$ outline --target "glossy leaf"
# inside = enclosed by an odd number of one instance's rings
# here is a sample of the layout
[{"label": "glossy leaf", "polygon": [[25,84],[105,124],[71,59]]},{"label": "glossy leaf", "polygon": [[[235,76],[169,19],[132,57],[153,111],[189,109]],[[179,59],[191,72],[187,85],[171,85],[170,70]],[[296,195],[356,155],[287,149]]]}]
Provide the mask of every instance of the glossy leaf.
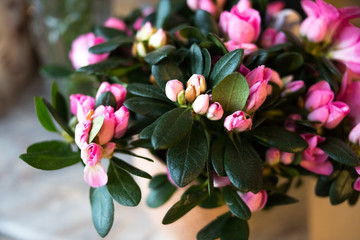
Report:
[{"label": "glossy leaf", "polygon": [[222,230],[230,216],[232,215],[228,212],[218,217],[214,220],[208,224],[197,233],[197,240],[210,240],[219,238],[221,235]]},{"label": "glossy leaf", "polygon": [[176,50],[175,46],[170,45],[166,45],[156,50],[151,52],[146,55],[145,60],[146,62],[152,65],[157,64],[162,60],[165,58],[169,57],[171,53],[172,53]]},{"label": "glossy leaf", "polygon": [[347,170],[342,170],[336,178],[332,183],[330,187],[329,196],[330,194],[330,200],[331,204],[336,205],[341,203],[350,198],[354,190],[353,189],[353,184],[354,178],[353,180],[350,174]]},{"label": "glossy leaf", "polygon": [[190,51],[190,69],[192,74],[198,74],[202,75],[203,73],[203,58],[201,50],[199,46],[195,43],[191,46]]},{"label": "glossy leaf", "polygon": [[99,116],[92,120],[92,124],[91,129],[89,134],[88,143],[92,143],[95,138],[100,131],[103,125],[104,121],[104,116]]},{"label": "glossy leaf", "polygon": [[197,27],[198,27],[203,34],[206,35],[209,33],[219,34],[219,29],[218,24],[213,16],[208,12],[200,9],[196,11],[194,18],[194,22],[196,26]]},{"label": "glossy leaf", "polygon": [[266,207],[270,207],[282,205],[286,205],[296,203],[298,202],[298,200],[285,194],[281,193],[276,193],[268,195],[268,200],[266,204]]},{"label": "glossy leaf", "polygon": [[174,108],[174,107],[170,105],[158,100],[140,97],[132,97],[125,101],[124,105],[130,110],[141,115],[143,115],[149,117],[155,117],[153,118],[160,117],[160,116]]},{"label": "glossy leaf", "polygon": [[45,76],[45,77],[58,79],[59,78],[65,78],[69,77],[72,73],[73,72],[69,69],[63,66],[55,64],[50,64],[43,66],[40,70],[41,74]]},{"label": "glossy leaf", "polygon": [[101,105],[106,106],[110,106],[114,108],[112,109],[116,109],[116,100],[114,96],[110,91],[105,91],[107,92],[104,92],[97,97],[95,104],[95,109],[99,106]]},{"label": "glossy leaf", "polygon": [[166,20],[170,15],[171,11],[171,1],[169,0],[160,0],[159,3],[156,14],[156,28],[163,28],[164,24]]},{"label": "glossy leaf", "polygon": [[79,72],[83,72],[92,74],[95,73],[104,73],[108,71],[119,67],[124,65],[125,62],[124,59],[111,58],[100,62],[82,67],[76,70]]},{"label": "glossy leaf", "polygon": [[235,190],[231,187],[228,186],[223,188],[223,195],[224,199],[230,210],[235,216],[241,219],[246,220],[250,218],[251,217],[251,213],[248,207]]},{"label": "glossy leaf", "polygon": [[223,138],[217,138],[213,143],[211,149],[211,161],[214,168],[214,169],[219,176],[224,176],[226,175],[224,167],[224,143],[225,139]]},{"label": "glossy leaf", "polygon": [[[278,70],[282,75],[292,73],[303,65],[304,61],[304,60],[301,54],[296,52],[286,52],[280,54],[276,56],[272,63],[274,64],[274,68]],[[286,66],[286,68],[283,67]]]},{"label": "glossy leaf", "polygon": [[209,52],[205,47],[203,50],[202,48],[202,53],[204,61],[203,74],[206,80],[208,78],[211,70],[211,56]]},{"label": "glossy leaf", "polygon": [[179,31],[181,36],[187,39],[195,39],[199,41],[205,40],[205,37],[198,28],[192,27],[184,27]]},{"label": "glossy leaf", "polygon": [[132,43],[133,41],[134,40],[126,36],[122,36],[120,37],[114,38],[106,42],[99,44],[96,45],[90,48],[89,47],[89,52],[93,53],[94,54],[99,54],[108,53],[114,50],[123,45]]},{"label": "glossy leaf", "polygon": [[225,224],[221,234],[220,240],[235,240],[233,239],[240,240],[248,240],[249,236],[249,227],[247,221],[242,220],[234,217],[230,217]]},{"label": "glossy leaf", "polygon": [[126,35],[127,34],[123,31],[116,29],[108,27],[101,26],[97,26],[96,28],[95,26],[94,33],[98,36],[100,36],[104,38],[109,40],[110,39],[121,36],[121,37],[125,37]]},{"label": "glossy leaf", "polygon": [[135,95],[147,98],[151,98],[167,102],[171,101],[166,97],[165,93],[159,88],[159,87],[148,84],[134,83],[132,83],[127,85],[127,91],[132,94]]},{"label": "glossy leaf", "polygon": [[207,39],[213,43],[220,49],[223,54],[227,54],[229,52],[223,42],[216,34],[216,33],[211,32],[207,35]]},{"label": "glossy leaf", "polygon": [[167,81],[176,79],[184,83],[184,78],[183,73],[179,67],[173,62],[173,61],[169,60],[168,61],[160,62],[159,64],[155,65],[152,66],[152,73],[157,83],[164,92]]},{"label": "glossy leaf", "polygon": [[68,114],[67,103],[64,96],[59,92],[57,83],[54,80],[52,88],[52,104],[64,122],[67,122],[68,120]]},{"label": "glossy leaf", "polygon": [[145,178],[150,179],[152,178],[150,174],[146,173],[146,172],[139,169],[120,159],[115,157],[114,156],[111,160],[116,166],[134,175]]},{"label": "glossy leaf", "polygon": [[166,174],[162,174],[156,176],[149,182],[150,192],[146,200],[147,205],[152,208],[156,208],[159,207],[169,200],[170,198],[177,189],[174,185],[170,183]]},{"label": "glossy leaf", "polygon": [[152,136],[159,119],[156,120],[152,123],[146,127],[141,131],[139,136],[141,140],[142,139],[151,139]]},{"label": "glossy leaf", "polygon": [[43,127],[47,130],[53,132],[58,132],[57,128],[56,128],[44,102],[42,98],[40,97],[35,97],[35,102],[36,112],[39,120]]}]

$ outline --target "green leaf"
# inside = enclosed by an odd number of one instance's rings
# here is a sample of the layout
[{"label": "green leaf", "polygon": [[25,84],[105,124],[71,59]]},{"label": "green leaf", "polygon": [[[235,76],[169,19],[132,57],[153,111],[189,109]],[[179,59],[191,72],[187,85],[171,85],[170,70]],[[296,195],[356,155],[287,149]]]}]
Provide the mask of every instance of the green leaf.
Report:
[{"label": "green leaf", "polygon": [[121,36],[121,37],[125,37],[126,35],[126,33],[117,29],[101,26],[96,26],[94,30],[95,35],[99,36],[103,36],[102,37],[109,40],[110,39]]},{"label": "green leaf", "polygon": [[260,157],[254,148],[244,140],[241,141],[237,139],[233,141],[229,141],[225,149],[224,159],[225,171],[228,176],[233,184],[242,192],[246,192],[251,191],[255,193],[261,189],[262,185],[262,161]]},{"label": "green leaf", "polygon": [[116,109],[116,107],[117,103],[115,97],[110,91],[106,91],[99,95],[99,96],[96,100],[95,105],[95,109],[101,105],[106,106],[110,106],[114,108],[112,109]]},{"label": "green leaf", "polygon": [[337,177],[332,183],[330,187],[329,196],[330,194],[330,201],[332,205],[336,205],[341,203],[343,202],[352,196],[354,190],[353,189],[353,181],[354,181],[347,170],[342,170]]},{"label": "green leaf", "polygon": [[45,77],[58,79],[59,78],[68,78],[72,73],[73,72],[69,69],[63,66],[55,64],[50,64],[43,66],[40,70],[41,74],[45,76]]},{"label": "green leaf", "polygon": [[345,165],[354,167],[360,165],[360,162],[358,157],[355,153],[346,143],[339,139],[331,137],[327,137],[325,141],[318,146],[334,160]]},{"label": "green leaf", "polygon": [[117,167],[114,163],[110,163],[108,171],[108,180],[107,187],[109,192],[114,200],[120,204],[126,206],[137,206],[141,199],[141,192],[139,187],[132,177],[125,171]]},{"label": "green leaf", "polygon": [[151,175],[135,167],[120,159],[115,157],[114,156],[111,160],[116,166],[134,175],[145,178],[150,179],[152,178]]},{"label": "green leaf", "polygon": [[20,155],[20,158],[31,166],[38,169],[47,170],[55,170],[63,168],[77,163],[81,161],[79,152],[72,152],[70,143],[58,141],[45,141],[47,142],[42,142],[34,144],[28,147],[27,153]]},{"label": "green leaf", "polygon": [[159,100],[165,102],[163,101],[168,102],[170,101],[159,87],[148,84],[135,83],[131,83],[127,85],[127,91],[132,94],[143,97],[147,98],[151,98]]},{"label": "green leaf", "polygon": [[165,21],[170,15],[171,11],[171,1],[169,0],[160,0],[158,6],[156,13],[156,25],[155,23],[156,28],[163,28]]},{"label": "green leaf", "polygon": [[152,159],[142,156],[136,154],[128,150],[121,150],[118,152],[125,154],[138,158],[139,158],[152,162],[154,162]]},{"label": "green leaf", "polygon": [[199,46],[195,43],[191,46],[190,51],[190,70],[192,74],[198,74],[202,75],[203,73],[203,58],[201,50]]},{"label": "green leaf", "polygon": [[197,192],[193,192],[183,195],[182,198],[171,207],[166,214],[162,222],[164,224],[170,224],[174,222],[183,216],[192,209],[203,201],[208,195],[207,191],[204,189],[202,190]]},{"label": "green leaf", "polygon": [[218,84],[228,75],[239,69],[240,64],[244,53],[244,49],[237,49],[233,51],[226,54],[221,58],[218,61],[214,66],[211,72],[210,76],[210,80],[213,87],[214,87]]},{"label": "green leaf", "polygon": [[90,48],[89,47],[89,52],[93,53],[94,54],[99,54],[108,53],[114,50],[123,45],[128,44],[133,42],[133,39],[130,38],[126,36],[122,36],[120,37],[114,38],[104,43],[98,44]]},{"label": "green leaf", "polygon": [[298,200],[285,194],[281,193],[276,193],[268,195],[268,201],[267,199],[266,207],[270,207],[282,205],[286,205],[296,203],[298,202]]},{"label": "green leaf", "polygon": [[[304,61],[304,60],[301,54],[296,52],[286,52],[280,54],[276,56],[272,63],[274,64],[274,68],[278,70],[281,75],[292,73],[303,65]],[[286,66],[286,68],[283,67]]]},{"label": "green leaf", "polygon": [[210,73],[211,67],[211,56],[209,52],[205,47],[203,50],[202,48],[202,53],[204,61],[203,72],[203,74],[206,80],[208,78]]},{"label": "green leaf", "polygon": [[152,65],[158,64],[159,62],[165,58],[169,57],[171,53],[173,53],[176,49],[176,47],[171,45],[166,45],[158,49],[147,54],[145,58],[144,58],[146,62]]},{"label": "green leaf", "polygon": [[205,240],[216,239],[220,237],[221,235],[222,230],[225,225],[225,224],[231,215],[229,212],[218,217],[214,220],[208,224],[197,233],[197,240]]},{"label": "green leaf", "polygon": [[108,71],[119,67],[123,65],[124,65],[125,61],[124,59],[111,58],[100,62],[82,67],[76,70],[79,72],[85,72],[90,74],[97,73],[104,73]]},{"label": "green leaf", "polygon": [[198,28],[192,27],[185,27],[179,31],[181,36],[187,39],[195,39],[199,41],[199,42],[206,39],[205,37]]},{"label": "green leaf", "polygon": [[260,144],[270,147],[274,147],[284,152],[297,153],[301,152],[307,149],[308,145],[306,141],[297,134],[276,126],[261,126],[249,132],[249,135],[256,139]]},{"label": "green leaf", "polygon": [[[211,193],[211,195],[203,201],[200,205],[200,207],[207,209],[210,209],[219,207],[224,205],[225,203],[223,197],[223,196],[219,190],[218,189],[214,189]],[[210,180],[208,181],[212,181],[214,180]]]},{"label": "green leaf", "polygon": [[90,188],[90,200],[92,212],[92,219],[96,230],[101,237],[105,237],[111,229],[113,223],[114,217],[114,206],[113,201],[105,185],[97,188]]},{"label": "green leaf", "polygon": [[217,138],[213,143],[211,149],[211,161],[214,168],[214,169],[219,176],[224,176],[226,175],[224,167],[224,143],[225,139],[223,138]]},{"label": "green leaf", "polygon": [[326,176],[320,175],[317,181],[315,189],[315,193],[316,195],[321,197],[325,197],[329,196],[329,193],[332,181],[330,180],[328,176]]},{"label": "green leaf", "polygon": [[146,127],[141,131],[139,136],[141,140],[142,139],[151,139],[152,136],[156,126],[159,120],[158,118],[157,120],[152,123]]},{"label": "green leaf", "polygon": [[204,130],[201,125],[193,124],[191,129],[183,139],[177,144],[170,148],[169,148],[167,156],[167,164],[170,175],[172,179],[178,186],[183,187],[190,183],[199,176],[204,169],[205,165],[208,155],[208,149],[207,142]]},{"label": "green leaf", "polygon": [[104,122],[104,116],[99,116],[94,119],[93,119],[92,123],[92,127],[90,131],[89,136],[88,143],[92,143],[95,138],[100,131]]},{"label": "green leaf", "polygon": [[177,189],[174,185],[170,183],[166,174],[161,174],[163,175],[158,175],[153,178],[150,182],[149,184],[150,190],[150,192],[146,200],[147,205],[152,208],[156,208],[159,207],[169,200],[173,194]]},{"label": "green leaf", "polygon": [[198,27],[203,34],[206,35],[209,33],[219,34],[219,29],[218,24],[213,16],[208,12],[200,9],[196,11],[194,18],[194,22],[196,26],[197,27]]},{"label": "green leaf", "polygon": [[249,236],[249,227],[247,221],[242,220],[234,217],[231,217],[231,218],[227,220],[222,231],[220,239],[223,240],[235,240],[233,239],[240,240],[248,240]]},{"label": "green leaf", "polygon": [[161,101],[147,98],[139,97],[132,97],[127,100],[124,104],[128,109],[134,112],[144,116],[157,118],[174,108],[174,107],[168,104]]},{"label": "green leaf", "polygon": [[68,120],[68,116],[67,103],[63,95],[59,92],[57,83],[54,80],[52,88],[52,104],[53,106],[56,110],[63,121],[67,122]]},{"label": "green leaf", "polygon": [[212,42],[220,49],[223,54],[227,54],[229,52],[221,39],[215,34],[211,32],[207,35],[207,39]]},{"label": "green leaf", "polygon": [[159,118],[151,138],[152,143],[155,149],[164,149],[169,148],[173,146],[179,142],[184,138],[191,128],[193,120],[192,119],[192,113],[190,109],[176,108],[164,114]]},{"label": "green leaf", "polygon": [[44,103],[43,99],[40,97],[35,97],[35,102],[36,112],[39,120],[43,127],[47,130],[53,132],[58,132],[49,113],[45,104]]},{"label": "green leaf", "polygon": [[247,82],[244,76],[239,73],[232,73],[227,76],[219,83],[213,88],[212,96],[214,102],[219,102],[226,113],[227,112],[232,113],[239,110],[242,110],[246,103],[249,93],[249,87]]},{"label": "green leaf", "polygon": [[223,188],[223,196],[225,201],[228,206],[230,211],[237,217],[241,219],[246,220],[250,218],[251,217],[251,213],[248,207],[235,190],[231,187],[228,186]]},{"label": "green leaf", "polygon": [[152,73],[156,81],[160,88],[161,88],[164,92],[167,81],[176,79],[184,83],[184,78],[183,73],[179,67],[173,61],[169,60],[168,61],[164,61],[152,66]]}]

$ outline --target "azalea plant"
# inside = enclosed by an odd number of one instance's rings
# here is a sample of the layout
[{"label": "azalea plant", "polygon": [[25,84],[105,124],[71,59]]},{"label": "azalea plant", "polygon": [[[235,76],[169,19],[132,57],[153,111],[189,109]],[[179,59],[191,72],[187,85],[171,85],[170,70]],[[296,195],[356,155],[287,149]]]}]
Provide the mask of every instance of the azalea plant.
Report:
[{"label": "azalea plant", "polygon": [[[54,82],[51,103],[42,97],[35,97],[37,116],[46,130],[63,134],[65,141],[49,141],[32,144],[20,158],[33,167],[45,170],[54,170],[80,163],[84,166],[83,178],[90,186],[90,199],[94,225],[100,236],[105,237],[110,230],[114,216],[113,200],[125,206],[137,206],[141,199],[141,190],[132,175],[150,179],[150,193],[146,200],[149,207],[156,208],[168,201],[175,191],[186,186],[183,194],[164,216],[162,224],[172,224],[196,206],[208,209],[228,205],[228,212],[210,221],[197,235],[197,239],[249,239],[248,221],[252,212],[281,205],[296,203],[296,199],[286,194],[290,188],[300,186],[303,175],[317,177],[315,193],[321,197],[329,197],[331,204],[339,204],[347,201],[351,206],[357,202],[360,189],[360,114],[360,30],[348,21],[360,17],[360,7],[349,7],[338,9],[322,0],[302,0],[301,5],[307,16],[304,20],[293,9],[285,9],[282,2],[267,3],[263,0],[216,0],[160,0],[156,8],[137,9],[124,19],[110,18],[101,26],[94,27],[94,32],[82,35],[73,41],[69,56],[76,71],[72,72],[56,66],[43,67],[44,72],[54,77],[67,75],[72,91],[69,104]],[[167,168],[167,172],[154,176],[122,159],[120,153],[150,161],[161,160]],[[135,148],[146,148],[153,154],[154,159],[137,155]]]}]

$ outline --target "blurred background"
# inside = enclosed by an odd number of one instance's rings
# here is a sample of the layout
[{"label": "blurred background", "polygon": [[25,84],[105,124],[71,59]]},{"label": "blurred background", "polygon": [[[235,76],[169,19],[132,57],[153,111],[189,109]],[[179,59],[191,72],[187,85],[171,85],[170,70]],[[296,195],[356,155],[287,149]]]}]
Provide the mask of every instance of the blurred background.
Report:
[{"label": "blurred background", "polygon": [[[100,239],[92,224],[88,187],[82,178],[83,167],[79,165],[52,172],[48,172],[35,169],[20,160],[18,156],[26,151],[27,146],[35,142],[60,138],[56,135],[45,131],[37,120],[33,100],[34,95],[49,98],[52,79],[42,78],[39,73],[39,66],[56,63],[72,68],[67,56],[72,41],[76,36],[90,31],[94,25],[100,25],[110,16],[125,16],[134,8],[146,4],[156,4],[157,0],[50,0],[0,0],[0,7],[0,215],[0,239]],[[329,199],[314,198],[314,180],[308,179],[301,191],[294,192],[293,196],[299,198],[301,203],[255,214],[250,222],[251,230],[251,239],[308,239],[312,240],[325,239],[359,239],[357,228],[360,218],[360,206],[352,208],[345,204],[330,208]],[[135,208],[123,207],[116,204],[115,219],[112,229],[106,239],[133,239],[137,240],[188,239],[181,235],[172,236],[158,225],[162,219],[154,219],[142,200],[140,207]],[[338,7],[350,5],[360,5],[359,0],[332,0],[328,1]],[[299,5],[299,1],[291,0],[290,3]],[[65,86],[66,82],[57,82],[61,86]]]}]

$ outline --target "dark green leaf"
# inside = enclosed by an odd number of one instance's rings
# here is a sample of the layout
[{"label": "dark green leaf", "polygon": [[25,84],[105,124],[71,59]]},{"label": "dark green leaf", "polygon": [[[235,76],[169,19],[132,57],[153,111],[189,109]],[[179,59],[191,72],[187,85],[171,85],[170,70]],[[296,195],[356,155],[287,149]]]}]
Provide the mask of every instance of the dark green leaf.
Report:
[{"label": "dark green leaf", "polygon": [[214,169],[219,176],[224,176],[226,175],[224,167],[224,143],[225,139],[223,138],[217,138],[213,143],[211,149],[211,161],[214,168]]},{"label": "dark green leaf", "polygon": [[65,78],[69,77],[72,73],[73,72],[69,69],[63,66],[54,64],[49,64],[44,66],[40,69],[40,70],[42,74],[46,77],[58,79],[56,78]]},{"label": "dark green leaf", "polygon": [[270,207],[282,205],[286,205],[296,203],[298,202],[298,200],[289,196],[285,194],[279,193],[276,193],[268,195],[268,201],[267,199],[266,207]]},{"label": "dark green leaf", "polygon": [[167,159],[167,164],[170,175],[172,179],[178,186],[183,187],[187,185],[191,182],[198,177],[203,170],[208,156],[208,149],[207,142],[205,134],[203,127],[196,124],[193,124],[192,128],[182,140],[168,150]]},{"label": "dark green leaf", "polygon": [[176,50],[175,46],[170,45],[166,45],[162,47],[154,51],[153,51],[146,55],[145,60],[148,63],[152,65],[158,64],[159,62],[165,58],[170,57],[168,56]]},{"label": "dark green leaf", "polygon": [[339,139],[331,137],[327,137],[325,141],[318,146],[325,152],[334,160],[340,163],[350,166],[355,166],[353,167],[360,165],[360,163],[359,159],[355,153],[346,143]]},{"label": "dark green leaf", "polygon": [[[222,194],[216,189],[214,189],[211,194],[210,196],[203,201],[200,205],[200,207],[207,209],[210,209],[219,207],[224,205],[225,203]],[[212,181],[214,180],[210,180],[208,181]]]},{"label": "dark green leaf", "polygon": [[194,20],[196,27],[198,27],[203,34],[206,35],[209,33],[219,34],[219,29],[218,24],[213,16],[208,12],[200,9],[196,11],[195,15]]},{"label": "dark green leaf", "polygon": [[181,70],[173,61],[169,60],[168,61],[164,61],[152,66],[152,73],[157,83],[163,91],[165,88],[167,81],[176,79],[184,83],[184,78],[183,74]]},{"label": "dark green leaf", "polygon": [[218,217],[214,220],[208,224],[197,233],[197,240],[210,240],[219,238],[221,235],[222,230],[225,225],[225,224],[231,215],[229,212]]},{"label": "dark green leaf", "polygon": [[246,220],[250,218],[251,217],[251,213],[247,205],[233,188],[229,186],[223,188],[223,195],[224,199],[230,210],[235,216],[241,219]]},{"label": "dark green leaf", "polygon": [[121,37],[125,37],[126,35],[126,33],[117,29],[101,26],[96,26],[94,32],[97,36],[100,36],[104,38],[109,40],[110,39],[121,36]]},{"label": "dark green leaf", "polygon": [[149,188],[152,189],[160,188],[160,187],[168,182],[169,182],[169,180],[167,174],[160,174],[155,176],[154,176],[152,180],[151,180],[149,184]]},{"label": "dark green leaf", "polygon": [[127,91],[135,95],[147,98],[151,98],[167,102],[169,102],[169,100],[164,93],[159,87],[148,84],[134,83],[132,83],[127,85]]},{"label": "dark green leaf", "polygon": [[237,138],[235,141],[229,141],[225,148],[224,160],[225,170],[226,173],[235,187],[237,187],[240,191],[245,192],[251,191],[255,193],[261,189],[262,185],[262,161],[260,157],[254,148],[244,140],[240,142]]},{"label": "dark green leaf", "polygon": [[194,74],[198,74],[202,75],[203,73],[203,58],[201,50],[197,44],[195,43],[191,46],[190,51],[190,63],[191,73]]},{"label": "dark green leaf", "polygon": [[92,126],[89,135],[88,143],[94,142],[93,141],[101,129],[104,122],[104,116],[99,116],[92,120]]},{"label": "dark green leaf", "polygon": [[213,87],[214,87],[218,84],[228,75],[239,69],[240,64],[244,53],[244,49],[237,49],[233,51],[226,54],[221,58],[220,58],[214,66],[211,72],[210,76],[210,80]]},{"label": "dark green leaf", "polygon": [[142,156],[136,154],[130,151],[126,150],[121,150],[118,152],[125,154],[138,158],[139,158],[152,162],[154,162],[152,159]]},{"label": "dark green leaf", "polygon": [[126,36],[122,36],[120,37],[114,38],[104,43],[99,44],[89,48],[89,52],[93,53],[94,54],[99,54],[108,53],[112,51],[125,44],[128,44],[133,42],[133,39],[130,38]]},{"label": "dark green leaf", "polygon": [[337,177],[332,183],[330,187],[329,196],[330,194],[330,200],[331,204],[335,205],[339,204],[343,202],[352,196],[354,190],[353,189],[353,183],[354,179],[350,176],[349,172],[345,170],[342,170]]},{"label": "dark green leaf", "polygon": [[125,171],[117,167],[112,163],[110,163],[108,171],[108,180],[107,187],[109,192],[114,200],[120,204],[126,206],[137,206],[141,199],[141,192],[139,187],[132,177]]},{"label": "dark green leaf", "polygon": [[192,27],[184,27],[184,28],[180,30],[180,35],[185,38],[188,39],[195,39],[199,41],[205,40],[205,37],[198,28]]},{"label": "dark green leaf", "polygon": [[174,108],[170,105],[158,100],[140,97],[132,97],[127,100],[124,104],[128,109],[136,113],[149,117],[153,117],[155,118],[159,117],[170,110]]},{"label": "dark green leaf", "polygon": [[317,181],[315,189],[315,193],[316,195],[321,197],[325,197],[329,196],[329,193],[332,181],[326,176],[320,175]]},{"label": "dark green leaf", "polygon": [[60,141],[52,140],[54,141],[49,141],[41,142],[30,145],[27,149],[27,153],[44,152],[50,152],[55,151],[64,152],[71,152],[71,145],[68,143]]},{"label": "dark green leaf", "polygon": [[114,156],[111,160],[116,166],[134,175],[145,178],[150,179],[152,178],[151,175],[135,167],[120,159],[115,157]]},{"label": "dark green leaf", "polygon": [[[292,73],[303,65],[304,61],[304,60],[301,54],[296,52],[286,52],[280,54],[276,56],[272,63],[274,64],[274,68],[278,70],[281,75]],[[283,67],[286,66],[286,68]]]},{"label": "dark green leaf", "polygon": [[203,74],[206,80],[208,78],[210,73],[211,67],[211,56],[209,52],[205,47],[203,50],[202,48],[202,53],[204,61],[203,72]]},{"label": "dark green leaf", "polygon": [[155,23],[156,28],[163,28],[165,21],[170,15],[172,9],[171,8],[171,1],[169,0],[160,0],[159,3],[156,14],[156,25]]},{"label": "dark green leaf", "polygon": [[212,42],[220,49],[223,54],[227,54],[229,52],[223,42],[216,34],[217,33],[213,33],[211,32],[207,35],[207,39]]},{"label": "dark green leaf", "polygon": [[231,217],[231,218],[227,220],[222,231],[220,239],[223,240],[248,240],[249,236],[249,227],[247,221],[242,220],[234,217]]},{"label": "dark green leaf", "polygon": [[164,114],[159,118],[151,138],[152,143],[155,149],[164,149],[169,148],[173,146],[182,140],[187,134],[191,128],[192,124],[192,113],[190,109],[176,108]]},{"label": "dark green leaf", "polygon": [[322,59],[315,59],[317,65],[317,69],[319,72],[322,78],[323,79],[324,79],[329,83],[331,87],[334,91],[335,93],[338,91],[339,87],[335,77],[331,72],[328,67],[324,65],[324,63],[320,60]]},{"label": "dark green leaf", "polygon": [[58,132],[49,113],[45,104],[44,103],[43,99],[40,97],[35,97],[35,102],[36,112],[39,120],[43,127],[47,130],[53,132]]},{"label": "dark green leaf", "polygon": [[101,105],[106,106],[110,106],[114,108],[112,109],[116,109],[117,102],[114,96],[110,91],[106,91],[99,95],[99,96],[96,100],[95,105],[95,109],[99,106]]},{"label": "dark green leaf", "polygon": [[68,116],[67,103],[63,95],[59,92],[57,83],[54,80],[52,88],[52,104],[53,106],[56,110],[61,118],[66,122],[68,121]]},{"label": "dark green leaf", "polygon": [[146,127],[141,131],[139,136],[141,140],[142,139],[151,139],[152,136],[156,126],[159,120],[158,118],[157,120],[152,123]]},{"label": "dark green leaf", "polygon": [[82,67],[76,70],[79,72],[84,72],[92,74],[95,73],[104,73],[109,70],[117,68],[121,66],[125,63],[124,59],[120,59],[112,58],[100,62]]},{"label": "dark green leaf", "polygon": [[105,185],[97,188],[90,188],[90,200],[92,212],[92,219],[96,230],[101,237],[105,237],[111,229],[113,223],[114,217],[114,206],[113,201]]},{"label": "dark green leaf", "polygon": [[225,112],[232,113],[239,110],[242,110],[246,103],[249,93],[249,87],[247,82],[243,75],[239,73],[232,73],[227,76],[219,83],[213,88],[212,96],[214,102],[219,102],[224,110]]},{"label": "dark green leaf", "polygon": [[170,198],[177,189],[175,186],[170,183],[166,174],[161,174],[163,175],[158,175],[153,178],[150,182],[149,184],[150,190],[150,192],[146,200],[147,205],[152,208],[156,208],[159,207],[169,200]]},{"label": "dark green leaf", "polygon": [[285,152],[296,153],[301,152],[307,149],[308,145],[306,141],[297,134],[276,126],[260,126],[250,132],[251,136],[255,138],[258,142],[266,146],[270,147],[274,147],[280,150]]}]

